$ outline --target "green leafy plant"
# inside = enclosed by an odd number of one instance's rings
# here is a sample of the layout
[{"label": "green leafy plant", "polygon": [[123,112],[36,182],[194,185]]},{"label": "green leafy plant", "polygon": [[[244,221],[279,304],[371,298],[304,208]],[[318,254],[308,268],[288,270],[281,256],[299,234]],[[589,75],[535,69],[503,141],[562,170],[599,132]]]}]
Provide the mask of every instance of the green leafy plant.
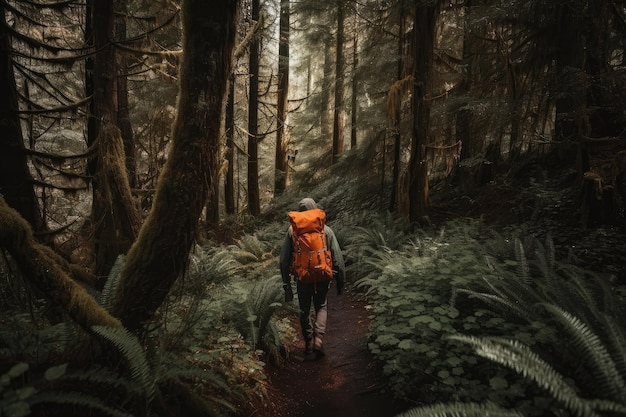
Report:
[{"label": "green leafy plant", "polygon": [[[444,337],[464,327],[499,326],[494,317],[485,312],[464,321],[457,306],[450,303],[455,285],[466,285],[480,280],[492,272],[484,259],[484,253],[477,239],[481,225],[477,223],[451,223],[436,234],[421,233],[408,236],[406,243],[395,250],[384,247],[368,255],[367,262],[371,265],[366,274],[353,284],[366,290],[366,295],[373,304],[369,348],[383,366],[384,373],[389,377],[390,387],[395,396],[406,398],[421,396],[426,392],[431,396],[446,396],[453,399],[467,399],[480,395],[480,389],[470,371],[470,367],[478,367],[478,359],[469,349],[458,346],[448,347]],[[468,387],[466,392],[458,387]]]},{"label": "green leafy plant", "polygon": [[[535,238],[512,238],[506,245],[498,245],[490,264],[498,276],[476,282],[476,290],[460,290],[459,293],[480,301],[510,326],[494,328],[479,327],[471,329],[473,334],[451,333],[444,337],[454,345],[458,343],[471,347],[477,355],[513,371],[525,380],[536,384],[537,390],[530,390],[535,400],[513,402],[508,406],[527,415],[541,415],[548,410],[556,415],[564,409],[573,415],[586,416],[610,416],[624,414],[626,410],[626,355],[624,326],[621,320],[625,309],[624,299],[615,293],[599,275],[568,264],[558,263],[553,255],[553,245],[548,237],[544,245]],[[490,382],[491,390],[510,389],[509,381],[516,380],[509,375],[498,382],[492,378]],[[431,415],[423,407],[412,411]],[[513,253],[514,261],[505,261]],[[531,259],[526,253],[534,253]]]}]

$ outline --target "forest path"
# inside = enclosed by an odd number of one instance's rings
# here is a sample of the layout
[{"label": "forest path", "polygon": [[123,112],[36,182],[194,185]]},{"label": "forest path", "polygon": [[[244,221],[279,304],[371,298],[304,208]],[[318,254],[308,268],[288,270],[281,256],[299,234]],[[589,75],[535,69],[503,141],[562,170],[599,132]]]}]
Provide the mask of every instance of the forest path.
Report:
[{"label": "forest path", "polygon": [[373,357],[367,348],[367,337],[369,320],[366,305],[346,289],[342,295],[337,296],[333,286],[328,297],[328,324],[325,339],[325,356],[320,359],[307,361],[302,359],[303,341],[293,348],[293,352],[281,367],[270,367],[269,372],[270,385],[279,392],[276,401],[276,417],[350,417],[354,416],[371,417],[393,417],[407,408],[401,401],[394,400],[391,394],[384,391],[385,381],[378,367],[374,365]]}]

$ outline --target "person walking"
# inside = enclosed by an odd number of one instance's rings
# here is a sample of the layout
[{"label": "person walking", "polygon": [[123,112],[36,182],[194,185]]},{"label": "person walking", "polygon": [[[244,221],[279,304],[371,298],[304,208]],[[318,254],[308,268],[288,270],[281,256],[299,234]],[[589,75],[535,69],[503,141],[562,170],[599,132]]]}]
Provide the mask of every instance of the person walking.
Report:
[{"label": "person walking", "polygon": [[[312,198],[307,197],[298,202],[298,212],[312,212],[304,214],[317,219],[318,231],[312,234],[316,240],[320,236],[323,248],[311,255],[299,240],[300,233],[305,233],[308,229],[299,227],[302,223],[297,223],[293,220],[299,217],[297,212],[289,213],[292,221],[281,249],[280,258],[280,268],[285,294],[285,302],[291,302],[294,297],[291,284],[292,278],[296,280],[296,288],[300,312],[300,325],[305,344],[305,360],[318,359],[324,356],[324,338],[327,321],[327,295],[333,279],[336,284],[337,295],[341,295],[345,280],[345,267],[342,252],[333,230],[325,224],[325,214]],[[304,251],[308,257],[304,262],[298,261]],[[312,262],[317,270],[307,271],[306,266],[311,268]],[[319,270],[326,270],[331,272],[325,273]]]}]

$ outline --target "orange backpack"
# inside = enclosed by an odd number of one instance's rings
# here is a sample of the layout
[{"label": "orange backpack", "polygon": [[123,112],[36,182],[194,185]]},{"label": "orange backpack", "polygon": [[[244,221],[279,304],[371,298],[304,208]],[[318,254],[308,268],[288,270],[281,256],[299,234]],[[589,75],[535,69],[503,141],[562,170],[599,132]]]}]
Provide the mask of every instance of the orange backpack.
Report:
[{"label": "orange backpack", "polygon": [[312,283],[332,280],[333,275],[332,268],[332,256],[327,244],[327,240],[325,230],[325,223],[326,217],[325,212],[320,209],[314,209],[301,212],[288,212],[291,223],[292,230],[293,248],[292,270],[301,282],[306,283]]}]

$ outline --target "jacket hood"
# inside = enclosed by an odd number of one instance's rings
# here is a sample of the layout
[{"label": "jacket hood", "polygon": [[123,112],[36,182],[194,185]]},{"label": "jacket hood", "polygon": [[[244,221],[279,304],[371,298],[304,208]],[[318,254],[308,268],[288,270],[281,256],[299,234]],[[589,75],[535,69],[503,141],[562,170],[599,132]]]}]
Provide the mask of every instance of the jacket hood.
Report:
[{"label": "jacket hood", "polygon": [[305,211],[313,209],[318,208],[318,206],[316,202],[312,198],[306,197],[308,198],[304,198],[298,203],[298,207],[299,211]]}]

